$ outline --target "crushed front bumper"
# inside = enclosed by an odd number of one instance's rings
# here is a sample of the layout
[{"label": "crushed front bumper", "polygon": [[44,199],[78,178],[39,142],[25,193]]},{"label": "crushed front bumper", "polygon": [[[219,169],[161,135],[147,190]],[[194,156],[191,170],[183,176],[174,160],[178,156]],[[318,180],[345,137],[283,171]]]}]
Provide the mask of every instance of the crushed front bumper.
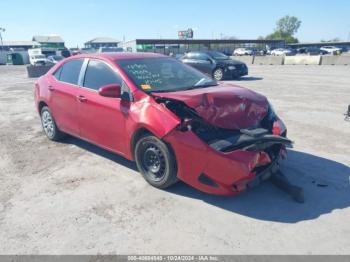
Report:
[{"label": "crushed front bumper", "polygon": [[246,190],[247,188],[255,186],[264,180],[269,178],[278,168],[278,162],[285,150],[282,143],[275,157],[270,157],[269,153],[261,149],[235,149],[232,151],[224,152],[216,150],[204,142],[195,134],[192,131],[182,132],[178,130],[174,130],[163,138],[171,146],[177,159],[178,178],[188,184],[204,192],[220,195],[235,195]]}]

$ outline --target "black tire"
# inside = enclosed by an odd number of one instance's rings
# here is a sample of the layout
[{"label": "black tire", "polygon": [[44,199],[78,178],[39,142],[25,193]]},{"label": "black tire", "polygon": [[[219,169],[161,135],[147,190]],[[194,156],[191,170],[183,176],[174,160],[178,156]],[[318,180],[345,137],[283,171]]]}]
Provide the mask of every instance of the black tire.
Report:
[{"label": "black tire", "polygon": [[213,75],[212,77],[217,81],[219,81],[223,80],[224,76],[224,72],[222,68],[217,68],[213,71]]},{"label": "black tire", "polygon": [[176,160],[174,155],[169,147],[162,141],[156,137],[152,135],[145,135],[140,138],[137,142],[135,146],[134,153],[136,163],[138,168],[140,172],[148,183],[153,186],[157,188],[164,189],[169,187],[174,184],[178,181],[177,176],[177,171]]},{"label": "black tire", "polygon": [[49,139],[53,141],[58,141],[62,139],[65,135],[64,133],[59,130],[55,122],[50,110],[47,106],[45,106],[41,109],[41,113],[40,115],[41,117],[41,121],[44,132],[48,138]]}]

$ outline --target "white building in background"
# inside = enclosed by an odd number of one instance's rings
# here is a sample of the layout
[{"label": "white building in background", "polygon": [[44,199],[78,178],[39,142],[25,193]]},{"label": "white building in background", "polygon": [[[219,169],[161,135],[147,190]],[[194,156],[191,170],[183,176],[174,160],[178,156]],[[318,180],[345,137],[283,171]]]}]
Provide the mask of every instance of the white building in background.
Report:
[{"label": "white building in background", "polygon": [[37,36],[33,36],[32,40],[36,42],[40,43],[42,49],[61,50],[62,50],[66,49],[64,40],[58,35],[35,35]]},{"label": "white building in background", "polygon": [[94,49],[99,50],[97,49],[104,48],[114,48],[119,46],[117,45],[121,42],[118,40],[113,38],[107,37],[98,37],[84,43],[85,48]]}]

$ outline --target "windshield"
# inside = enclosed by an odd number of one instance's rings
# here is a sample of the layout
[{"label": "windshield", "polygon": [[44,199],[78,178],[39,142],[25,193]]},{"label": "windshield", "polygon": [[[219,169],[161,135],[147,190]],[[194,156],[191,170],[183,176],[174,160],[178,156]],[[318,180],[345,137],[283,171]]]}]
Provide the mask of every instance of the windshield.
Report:
[{"label": "windshield", "polygon": [[214,51],[209,51],[211,52],[206,53],[214,59],[217,60],[228,60],[229,58],[229,57],[222,53]]},{"label": "windshield", "polygon": [[132,59],[120,60],[116,62],[121,68],[124,71],[137,87],[146,92],[168,92],[185,90],[210,86],[217,85],[216,81],[196,70],[172,58],[168,58],[148,58]]}]

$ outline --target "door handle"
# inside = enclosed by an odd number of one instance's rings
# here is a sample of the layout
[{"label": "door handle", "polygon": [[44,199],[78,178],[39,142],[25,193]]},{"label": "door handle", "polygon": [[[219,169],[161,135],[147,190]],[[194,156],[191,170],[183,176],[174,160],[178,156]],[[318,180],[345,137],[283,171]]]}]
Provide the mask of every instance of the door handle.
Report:
[{"label": "door handle", "polygon": [[79,102],[87,102],[87,101],[86,97],[82,96],[83,95],[79,95],[76,97]]},{"label": "door handle", "polygon": [[55,89],[53,86],[49,85],[48,88],[50,91],[54,91]]}]

